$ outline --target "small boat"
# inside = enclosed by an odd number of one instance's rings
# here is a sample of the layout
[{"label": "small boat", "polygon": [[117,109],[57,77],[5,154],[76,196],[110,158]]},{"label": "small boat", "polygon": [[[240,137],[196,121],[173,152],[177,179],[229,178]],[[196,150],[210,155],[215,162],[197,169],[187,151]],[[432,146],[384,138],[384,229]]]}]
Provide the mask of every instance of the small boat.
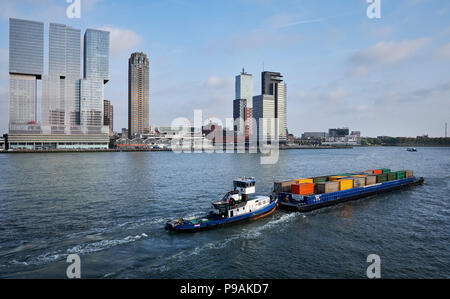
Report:
[{"label": "small boat", "polygon": [[417,152],[417,148],[411,147],[406,149],[408,150],[407,151],[413,152]]},{"label": "small boat", "polygon": [[200,217],[180,218],[180,219],[168,221],[165,226],[165,230],[180,232],[190,232],[214,228],[247,220],[254,220],[262,218],[274,212],[278,208],[277,200],[271,196],[259,196],[249,199],[249,195],[254,194],[256,181],[254,177],[249,178],[246,177],[233,180],[234,190],[227,193],[220,201],[211,203],[215,210],[204,216]]}]

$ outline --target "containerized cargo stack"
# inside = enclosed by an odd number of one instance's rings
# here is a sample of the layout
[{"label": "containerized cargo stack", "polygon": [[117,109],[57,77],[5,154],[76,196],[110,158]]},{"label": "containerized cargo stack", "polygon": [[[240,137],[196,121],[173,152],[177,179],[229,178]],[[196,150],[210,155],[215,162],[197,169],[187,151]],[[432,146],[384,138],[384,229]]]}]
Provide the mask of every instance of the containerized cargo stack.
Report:
[{"label": "containerized cargo stack", "polygon": [[315,189],[317,194],[322,194],[335,192],[339,191],[340,187],[340,186],[339,182],[335,181],[330,181],[328,182],[321,182],[316,184],[316,188]]},{"label": "containerized cargo stack", "polygon": [[414,176],[413,171],[411,170],[407,170],[405,171],[406,175],[406,178],[410,178]]},{"label": "containerized cargo stack", "polygon": [[287,192],[287,193],[291,192],[291,186],[292,184],[296,184],[296,182],[292,180],[293,181],[289,181],[275,182],[274,185],[274,191],[279,193],[280,192]]},{"label": "containerized cargo stack", "polygon": [[354,183],[353,179],[341,179],[338,181],[340,185],[340,191],[352,189],[354,188]]},{"label": "containerized cargo stack", "polygon": [[313,183],[302,183],[300,184],[295,184],[291,185],[291,193],[299,195],[310,195],[315,193],[315,184]]}]

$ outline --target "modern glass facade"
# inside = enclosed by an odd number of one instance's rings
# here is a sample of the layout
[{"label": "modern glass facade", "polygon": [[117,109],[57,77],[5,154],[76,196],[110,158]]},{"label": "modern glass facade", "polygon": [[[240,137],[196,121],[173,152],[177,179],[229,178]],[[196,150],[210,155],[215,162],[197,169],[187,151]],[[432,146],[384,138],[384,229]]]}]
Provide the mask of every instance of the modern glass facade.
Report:
[{"label": "modern glass facade", "polygon": [[[253,98],[254,105],[253,110],[253,116],[256,120],[258,128],[258,137],[260,141],[260,136],[265,141],[276,137],[275,132],[276,127],[275,120],[275,101],[274,96],[270,95],[260,95]],[[264,121],[261,125],[261,118]]]},{"label": "modern glass facade", "polygon": [[109,32],[98,30],[91,29],[87,29],[84,38],[84,78],[89,78],[102,79],[106,83],[109,79],[109,51],[110,37]]},{"label": "modern glass facade", "polygon": [[81,31],[78,29],[74,29],[65,25],[50,23],[49,38],[49,76],[61,76],[75,78],[80,78],[81,60]]},{"label": "modern glass facade", "polygon": [[40,76],[43,74],[44,64],[44,24],[40,22],[9,18],[9,73],[18,74],[26,74]]},{"label": "modern glass facade", "polygon": [[28,75],[19,75],[11,74],[10,76],[9,97],[10,95],[9,116],[10,116],[9,121],[10,125],[19,124],[28,124],[36,122],[36,77]]},{"label": "modern glass facade", "polygon": [[[10,78],[10,117],[9,132],[11,148],[16,149],[99,148],[107,148],[109,142],[108,127],[103,127],[103,100],[104,84],[109,78],[109,32],[88,29],[85,35],[85,79],[81,79],[81,31],[64,25],[51,23],[49,29],[49,62],[48,75],[43,75],[43,65],[44,23],[15,19],[10,19],[10,43],[9,64]],[[37,102],[37,79],[42,79],[42,98],[38,107]]]},{"label": "modern glass facade", "polygon": [[136,134],[145,134],[149,132],[149,60],[146,54],[142,53],[133,53],[129,59],[128,86],[129,86],[128,119],[129,137],[132,138]]},{"label": "modern glass facade", "polygon": [[283,81],[283,77],[280,73],[274,72],[262,72],[262,85],[262,95],[273,95],[275,100],[275,116],[279,121],[279,130],[278,132],[279,140],[283,142],[287,140],[287,98],[286,85]]},{"label": "modern glass facade", "polygon": [[81,90],[80,113],[80,122],[81,126],[92,127],[100,127],[96,130],[100,130],[100,128],[103,124],[103,103],[104,95],[103,80],[99,79],[81,79]]},{"label": "modern glass facade", "polygon": [[252,109],[253,105],[252,106],[253,98],[253,76],[250,74],[248,74],[243,71],[240,75],[236,76],[235,85],[235,99],[245,99],[247,102],[247,107]]}]

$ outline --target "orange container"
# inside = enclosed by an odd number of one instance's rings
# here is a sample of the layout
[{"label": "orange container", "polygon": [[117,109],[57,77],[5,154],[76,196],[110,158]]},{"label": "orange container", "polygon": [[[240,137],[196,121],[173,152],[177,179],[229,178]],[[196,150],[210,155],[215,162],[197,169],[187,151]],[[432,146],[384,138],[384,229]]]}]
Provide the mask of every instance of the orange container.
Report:
[{"label": "orange container", "polygon": [[295,184],[291,185],[291,193],[301,195],[307,195],[314,194],[315,192],[315,184],[313,183],[304,183],[300,184]]},{"label": "orange container", "polygon": [[373,174],[383,174],[383,170],[373,170]]}]

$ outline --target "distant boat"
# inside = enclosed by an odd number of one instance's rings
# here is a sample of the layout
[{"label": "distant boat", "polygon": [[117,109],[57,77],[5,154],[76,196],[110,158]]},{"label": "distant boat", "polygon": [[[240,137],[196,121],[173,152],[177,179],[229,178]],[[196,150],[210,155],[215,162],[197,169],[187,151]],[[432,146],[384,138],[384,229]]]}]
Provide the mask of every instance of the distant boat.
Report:
[{"label": "distant boat", "polygon": [[413,152],[417,152],[417,148],[411,147],[406,149],[408,150],[407,151]]}]

